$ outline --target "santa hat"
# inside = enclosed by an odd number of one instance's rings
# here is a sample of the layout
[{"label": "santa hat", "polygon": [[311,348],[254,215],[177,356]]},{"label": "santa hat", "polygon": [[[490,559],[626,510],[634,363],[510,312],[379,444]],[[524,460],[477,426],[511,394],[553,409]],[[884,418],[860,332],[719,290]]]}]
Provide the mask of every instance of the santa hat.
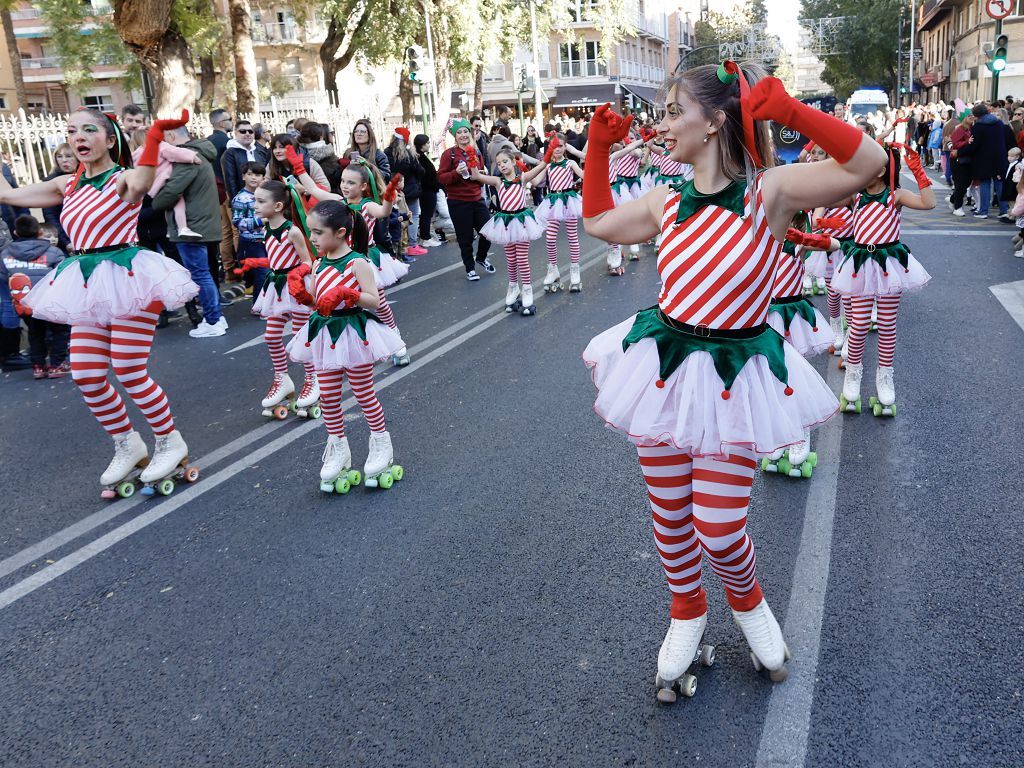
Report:
[{"label": "santa hat", "polygon": [[395,129],[394,134],[396,137],[401,138],[407,145],[410,140],[410,133],[409,129],[403,126],[400,126]]}]

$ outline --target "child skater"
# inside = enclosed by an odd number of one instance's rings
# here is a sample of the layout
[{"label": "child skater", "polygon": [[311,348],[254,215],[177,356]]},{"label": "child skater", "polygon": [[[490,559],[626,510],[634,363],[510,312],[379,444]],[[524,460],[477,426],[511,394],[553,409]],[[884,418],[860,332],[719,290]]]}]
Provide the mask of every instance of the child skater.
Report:
[{"label": "child skater", "polygon": [[923,287],[931,277],[900,239],[901,213],[903,208],[929,210],[935,207],[934,193],[917,153],[905,147],[907,163],[919,187],[920,195],[899,187],[900,155],[898,146],[886,149],[887,160],[879,165],[875,175],[858,195],[854,212],[854,237],[843,246],[843,256],[831,283],[839,293],[851,298],[851,314],[845,361],[846,372],[840,402],[843,412],[861,412],[860,392],[863,368],[863,354],[873,302],[877,305],[878,363],[876,374],[876,396],[869,401],[875,415],[894,416],[896,411],[893,369],[896,340],[896,322],[902,293]]},{"label": "child skater", "polygon": [[[617,205],[621,205],[632,200],[637,199],[642,195],[639,170],[644,151],[645,139],[637,134],[630,134],[630,142],[617,151],[611,153],[612,171],[614,178],[611,186],[613,197]],[[638,260],[640,251],[639,244],[634,243],[629,246],[629,260],[633,261]]]},{"label": "child skater", "polygon": [[544,282],[545,292],[555,292],[562,289],[557,257],[559,226],[564,223],[570,251],[570,292],[581,291],[580,260],[580,243],[578,233],[578,220],[582,213],[581,197],[574,187],[577,178],[583,178],[583,172],[579,165],[565,155],[565,134],[556,134],[550,140],[544,159],[546,164],[547,192],[543,200],[536,210],[536,215],[546,222],[546,239],[548,267]]},{"label": "child skater", "polygon": [[544,161],[528,171],[525,164],[517,160],[513,149],[507,145],[496,153],[496,166],[500,176],[483,175],[474,163],[470,177],[477,182],[495,187],[498,191],[498,210],[482,228],[480,234],[491,242],[504,245],[509,283],[506,295],[506,312],[520,311],[523,316],[535,315],[529,258],[529,243],[545,234],[545,222],[529,208],[526,184],[545,170],[548,164]]},{"label": "child skater", "polygon": [[[806,272],[816,278],[824,280],[827,297],[827,304],[833,338],[833,342],[828,351],[835,355],[841,355],[845,336],[843,325],[842,312],[849,299],[844,300],[831,284],[839,254],[825,250],[817,250],[809,248],[805,264]],[[835,205],[828,207],[820,207],[813,212],[814,233],[835,240],[840,245],[850,240],[853,235],[853,211],[849,205]]]},{"label": "child skater", "polygon": [[[655,535],[672,594],[671,622],[658,657],[659,700],[674,701],[678,687],[690,695],[696,680],[686,673],[697,653],[707,620],[707,606],[700,575],[704,555],[722,580],[734,618],[751,648],[755,669],[768,668],[774,681],[785,679],[788,648],[756,578],[754,549],[745,527],[756,458],[801,441],[805,429],[828,419],[837,411],[836,399],[812,367],[766,323],[773,282],[787,228],[796,213],[848,196],[874,176],[885,157],[880,147],[863,133],[788,96],[779,80],[728,61],[720,66],[701,66],[671,77],[665,85],[668,109],[657,130],[674,161],[693,164],[694,178],[676,190],[660,185],[640,199],[616,207],[607,179],[610,146],[626,136],[631,118],[623,119],[601,105],[591,122],[583,188],[584,225],[589,235],[634,244],[664,233],[657,261],[662,285],[657,304],[593,338],[583,355],[598,390],[594,411],[636,445],[654,516]],[[796,129],[826,147],[834,160],[813,164],[761,168],[772,160],[768,120]]]},{"label": "child skater", "polygon": [[262,183],[254,192],[256,215],[265,222],[265,243],[269,272],[254,299],[252,313],[266,319],[264,339],[268,349],[274,370],[274,378],[266,395],[261,402],[264,415],[282,419],[287,416],[287,407],[281,405],[286,399],[294,398],[294,410],[304,417],[320,398],[320,388],[313,365],[306,365],[303,383],[297,398],[293,397],[296,387],[288,373],[288,363],[283,336],[286,327],[290,324],[292,334],[296,333],[308,319],[309,311],[307,307],[297,302],[287,289],[288,275],[302,264],[311,265],[312,258],[303,231],[284,215],[287,209],[292,216],[292,199],[287,185],[281,181],[271,180]]},{"label": "child skater", "polygon": [[374,363],[393,354],[404,345],[400,335],[368,310],[377,310],[379,294],[375,278],[376,267],[365,257],[369,244],[369,230],[363,217],[341,201],[333,200],[318,203],[309,214],[310,237],[319,255],[313,267],[303,263],[288,275],[288,289],[297,301],[316,308],[309,319],[289,343],[288,352],[294,361],[315,367],[321,386],[321,407],[328,436],[320,476],[322,492],[345,493],[362,478],[352,468],[352,455],[345,432],[341,390],[346,375],[370,430],[368,454],[363,472],[367,487],[390,488],[394,480],[402,480],[403,468],[394,464],[391,437],[386,427],[383,409],[375,393],[373,382]]}]

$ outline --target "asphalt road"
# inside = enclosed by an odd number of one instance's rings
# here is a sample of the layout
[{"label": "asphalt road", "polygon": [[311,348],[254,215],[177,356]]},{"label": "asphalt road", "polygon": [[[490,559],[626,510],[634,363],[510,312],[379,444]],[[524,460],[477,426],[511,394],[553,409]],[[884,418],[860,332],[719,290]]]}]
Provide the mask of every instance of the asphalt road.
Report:
[{"label": "asphalt road", "polygon": [[[790,679],[777,687],[754,673],[715,576],[706,568],[716,666],[700,673],[697,697],[666,708],[654,702],[655,657],[668,621],[668,595],[651,537],[644,487],[633,450],[591,412],[594,390],[579,356],[590,337],[655,300],[658,279],[651,249],[620,278],[606,277],[600,244],[584,238],[584,293],[538,296],[536,318],[504,315],[504,259],[495,253],[498,274],[467,284],[454,245],[431,250],[391,296],[414,365],[380,369],[381,398],[406,479],[387,492],[360,488],[344,497],[321,495],[316,485],[325,433],[317,422],[268,422],[258,411],[271,366],[261,344],[230,351],[261,334],[242,304],[229,307],[230,333],[218,339],[191,340],[182,323],[159,332],[150,370],[165,388],[203,478],[166,499],[100,502],[97,481],[112,449],[69,381],[35,382],[24,372],[0,378],[0,451],[0,766],[493,766],[604,765],[1017,766],[1024,762],[1019,641],[1023,629],[1020,376],[1024,331],[989,287],[1024,280],[1024,260],[1013,259],[1006,225],[953,218],[940,210],[906,217],[906,240],[935,279],[901,307],[896,377],[899,416],[884,421],[865,414],[836,417],[813,437],[821,461],[811,481],[757,475],[750,519],[761,582],[794,650]],[[367,430],[354,404],[346,421],[358,464],[365,458]],[[838,392],[841,380],[832,357],[815,363]],[[532,250],[535,285],[543,279],[543,244]],[[865,368],[874,371],[873,336]]]}]

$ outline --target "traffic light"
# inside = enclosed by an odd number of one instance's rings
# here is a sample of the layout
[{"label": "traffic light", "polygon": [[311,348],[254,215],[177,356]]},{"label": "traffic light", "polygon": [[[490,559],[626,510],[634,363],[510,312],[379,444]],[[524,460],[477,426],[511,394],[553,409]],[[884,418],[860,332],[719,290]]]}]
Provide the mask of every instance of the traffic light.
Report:
[{"label": "traffic light", "polygon": [[1007,63],[1007,56],[1009,37],[1004,34],[999,34],[992,45],[992,48],[987,52],[988,60],[986,63],[987,68],[994,73],[999,73],[1006,69]]},{"label": "traffic light", "polygon": [[519,80],[517,86],[517,90],[521,92],[527,90],[528,80],[528,71],[527,67],[524,63],[519,70]]},{"label": "traffic light", "polygon": [[417,82],[422,82],[424,79],[425,59],[424,49],[418,45],[412,45],[406,48],[406,63],[409,74],[410,81]]}]

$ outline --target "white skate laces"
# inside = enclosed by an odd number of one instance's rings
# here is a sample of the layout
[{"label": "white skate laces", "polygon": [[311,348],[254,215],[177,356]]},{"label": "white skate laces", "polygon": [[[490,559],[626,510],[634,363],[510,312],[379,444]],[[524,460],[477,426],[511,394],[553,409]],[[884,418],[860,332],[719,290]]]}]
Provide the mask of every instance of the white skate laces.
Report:
[{"label": "white skate laces", "polygon": [[351,456],[347,437],[329,435],[322,457],[323,463],[320,475],[322,481],[329,482],[338,477],[350,464]]},{"label": "white skate laces", "polygon": [[661,646],[658,657],[658,675],[662,681],[669,683],[678,679],[683,675],[693,662],[705,630],[707,619],[707,614],[694,619],[671,619],[670,626]]},{"label": "white skate laces", "polygon": [[371,432],[370,436],[367,459],[364,468],[364,474],[368,477],[380,474],[393,462],[393,450],[390,435],[387,431],[383,432]]},{"label": "white skate laces", "polygon": [[894,378],[893,368],[878,366],[876,374],[876,389],[878,400],[884,405],[892,405],[895,401]]},{"label": "white skate laces", "polygon": [[753,610],[742,612],[732,611],[734,619],[744,635],[751,650],[755,668],[758,668],[758,662],[772,673],[772,679],[778,682],[785,678],[785,662],[789,654],[778,623],[766,601],[763,599]]},{"label": "white skate laces", "polygon": [[113,436],[115,451],[113,458],[101,477],[101,484],[107,485],[115,483],[127,476],[135,466],[147,456],[148,452],[138,432],[132,431]]},{"label": "white skate laces", "polygon": [[860,399],[861,384],[863,368],[863,364],[854,364],[847,362],[846,365],[843,389],[843,393],[847,401],[854,402]]},{"label": "white skate laces", "polygon": [[308,374],[305,379],[296,404],[299,406],[307,406],[312,404],[319,399],[319,385],[318,380],[315,374]]},{"label": "white skate laces", "polygon": [[187,447],[178,430],[174,430],[167,434],[156,436],[154,452],[150,462],[139,478],[145,483],[161,479],[171,475],[182,461],[187,458]]}]

